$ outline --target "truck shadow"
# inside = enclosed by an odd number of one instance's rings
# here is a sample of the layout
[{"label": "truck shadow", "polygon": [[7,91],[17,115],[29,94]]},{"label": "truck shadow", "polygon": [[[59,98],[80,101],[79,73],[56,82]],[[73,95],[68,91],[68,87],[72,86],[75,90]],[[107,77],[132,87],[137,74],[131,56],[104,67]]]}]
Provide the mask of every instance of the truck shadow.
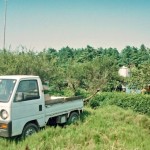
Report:
[{"label": "truck shadow", "polygon": [[91,114],[92,113],[86,110],[84,110],[80,117],[80,121],[83,122],[87,119],[86,118],[90,116]]},{"label": "truck shadow", "polygon": [[51,122],[48,122],[47,126],[55,127],[59,126],[60,127],[65,128],[71,124],[77,124],[75,125],[82,124],[91,114],[91,112],[86,110],[84,110],[80,115],[79,119],[73,123],[69,123],[57,124],[55,119],[57,118],[53,118],[49,121]]}]

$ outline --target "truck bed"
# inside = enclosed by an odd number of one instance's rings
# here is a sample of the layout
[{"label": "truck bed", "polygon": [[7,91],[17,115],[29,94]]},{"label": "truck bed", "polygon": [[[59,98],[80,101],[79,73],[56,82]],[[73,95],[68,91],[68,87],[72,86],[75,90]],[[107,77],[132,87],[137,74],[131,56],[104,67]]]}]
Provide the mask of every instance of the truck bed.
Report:
[{"label": "truck bed", "polygon": [[83,98],[79,96],[71,97],[59,97],[51,96],[51,99],[48,100],[48,98],[45,102],[46,110],[46,114],[47,120],[49,117],[53,117],[63,114],[65,114],[74,110],[82,110],[83,108]]}]

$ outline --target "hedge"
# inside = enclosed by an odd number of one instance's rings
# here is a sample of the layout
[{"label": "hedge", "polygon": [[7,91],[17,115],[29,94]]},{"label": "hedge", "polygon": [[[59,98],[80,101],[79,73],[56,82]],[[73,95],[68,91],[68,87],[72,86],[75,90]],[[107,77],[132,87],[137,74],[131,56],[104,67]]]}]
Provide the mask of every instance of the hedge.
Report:
[{"label": "hedge", "polygon": [[95,108],[99,106],[106,105],[104,104],[116,105],[123,108],[127,109],[130,108],[135,111],[140,113],[149,115],[150,117],[150,95],[134,94],[118,93],[108,92],[104,92],[106,93],[101,93],[95,96],[90,102],[90,106],[93,108]]}]

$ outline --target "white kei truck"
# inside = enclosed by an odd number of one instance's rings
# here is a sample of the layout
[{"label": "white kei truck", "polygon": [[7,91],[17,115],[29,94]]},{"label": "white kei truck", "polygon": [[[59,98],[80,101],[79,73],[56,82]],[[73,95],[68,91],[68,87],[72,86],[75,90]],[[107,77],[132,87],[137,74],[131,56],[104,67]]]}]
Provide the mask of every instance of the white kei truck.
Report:
[{"label": "white kei truck", "polygon": [[68,122],[74,122],[79,116],[83,110],[83,99],[80,97],[60,97],[48,96],[44,94],[43,86],[41,80],[39,76],[25,75],[10,75],[6,76],[0,76],[0,137],[14,137],[20,135],[24,138],[36,132],[41,128],[52,122],[56,123],[61,124]]}]

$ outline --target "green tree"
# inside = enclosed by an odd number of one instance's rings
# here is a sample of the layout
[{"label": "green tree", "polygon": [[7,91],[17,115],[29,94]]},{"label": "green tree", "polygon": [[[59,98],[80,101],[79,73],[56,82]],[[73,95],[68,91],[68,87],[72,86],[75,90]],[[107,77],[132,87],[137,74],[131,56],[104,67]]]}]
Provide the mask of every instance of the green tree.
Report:
[{"label": "green tree", "polygon": [[141,89],[145,87],[149,84],[150,84],[150,79],[149,81],[150,77],[150,63],[144,63],[146,64],[139,65],[138,69],[137,67],[135,67],[131,68],[131,78],[130,76],[127,80],[128,83],[130,88],[135,89]]}]

